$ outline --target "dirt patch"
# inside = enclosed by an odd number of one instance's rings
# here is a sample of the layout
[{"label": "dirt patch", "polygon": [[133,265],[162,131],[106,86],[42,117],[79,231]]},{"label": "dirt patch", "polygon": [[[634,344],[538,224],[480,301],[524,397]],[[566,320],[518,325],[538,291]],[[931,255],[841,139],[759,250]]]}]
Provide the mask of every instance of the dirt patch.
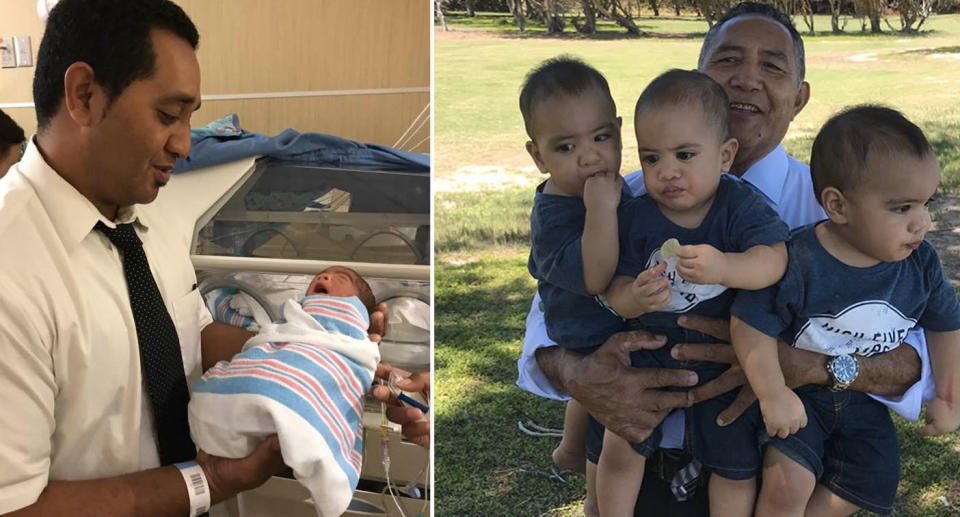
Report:
[{"label": "dirt patch", "polygon": [[473,192],[487,190],[502,190],[520,187],[530,187],[531,189],[546,178],[534,166],[520,167],[470,165],[457,168],[452,174],[445,174],[434,179],[434,191],[439,193],[448,192]]}]

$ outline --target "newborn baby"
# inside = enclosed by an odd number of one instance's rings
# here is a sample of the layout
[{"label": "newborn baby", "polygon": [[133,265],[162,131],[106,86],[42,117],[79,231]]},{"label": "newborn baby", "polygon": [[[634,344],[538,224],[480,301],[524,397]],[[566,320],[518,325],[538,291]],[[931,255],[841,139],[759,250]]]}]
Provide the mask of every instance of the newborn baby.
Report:
[{"label": "newborn baby", "polygon": [[310,492],[319,516],[338,516],[346,510],[358,482],[362,459],[362,408],[364,396],[371,386],[379,355],[378,346],[368,339],[369,315],[376,303],[369,286],[354,270],[336,265],[315,276],[300,303],[290,299],[282,306],[282,319],[265,327],[244,345],[244,350],[230,361],[221,361],[206,372],[194,386],[188,412],[192,437],[199,448],[213,455],[235,458],[247,457],[267,435],[278,434],[284,461]]}]

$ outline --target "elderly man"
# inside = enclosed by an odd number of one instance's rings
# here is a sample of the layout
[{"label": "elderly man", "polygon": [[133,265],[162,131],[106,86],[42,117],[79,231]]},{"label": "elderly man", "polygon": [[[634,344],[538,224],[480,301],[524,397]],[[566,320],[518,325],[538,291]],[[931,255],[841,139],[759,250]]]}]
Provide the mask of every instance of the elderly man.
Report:
[{"label": "elderly man", "polygon": [[[167,0],[63,0],[51,11],[38,56],[33,90],[39,126],[23,157],[0,183],[0,240],[0,391],[4,399],[0,412],[0,515],[159,516],[202,515],[210,505],[259,485],[284,468],[276,437],[267,438],[248,458],[222,459],[196,451],[187,426],[188,381],[197,379],[203,369],[238,352],[250,334],[212,321],[200,298],[185,236],[177,234],[149,204],[169,180],[175,160],[190,153],[190,115],[200,106],[200,72],[196,54],[199,34],[183,10]],[[371,316],[373,334],[383,333],[383,309]]]},{"label": "elderly man", "polygon": [[[744,3],[730,9],[709,31],[702,45],[698,68],[722,85],[730,100],[731,129],[741,144],[731,171],[761,192],[789,226],[797,227],[825,218],[814,194],[808,167],[785,153],[781,143],[792,120],[805,106],[810,96],[810,85],[804,81],[804,44],[789,18],[766,4]],[[716,396],[743,384],[745,379],[730,346],[710,344],[679,344],[672,353],[680,360],[706,360],[730,363],[732,368],[716,379],[688,392],[663,392],[657,388],[696,385],[696,374],[682,370],[631,369],[629,351],[661,347],[664,341],[643,332],[621,333],[610,338],[598,351],[586,356],[555,346],[547,336],[537,296],[528,318],[523,354],[518,362],[520,387],[541,396],[562,399],[572,396],[606,427],[631,441],[641,441],[662,421],[665,429],[663,447],[683,448],[682,412],[665,417],[674,409]],[[909,417],[919,412],[921,359],[926,353],[922,333],[914,333],[906,339],[914,347],[899,347],[895,354],[859,359],[859,374],[853,379],[838,379],[833,375],[827,357],[780,345],[780,362],[789,385],[793,387],[808,384],[835,385],[879,395],[909,395],[888,404]],[[675,475],[663,457],[658,477],[648,472],[638,507],[657,515],[707,515],[704,497],[676,504],[656,477],[672,483],[675,491],[690,478]],[[826,471],[808,509],[817,515],[847,515],[856,509],[857,493]],[[682,315],[677,324],[728,340],[727,322]],[[717,421],[730,423],[755,399],[747,386]],[[644,190],[640,171],[625,178],[636,194]]]}]

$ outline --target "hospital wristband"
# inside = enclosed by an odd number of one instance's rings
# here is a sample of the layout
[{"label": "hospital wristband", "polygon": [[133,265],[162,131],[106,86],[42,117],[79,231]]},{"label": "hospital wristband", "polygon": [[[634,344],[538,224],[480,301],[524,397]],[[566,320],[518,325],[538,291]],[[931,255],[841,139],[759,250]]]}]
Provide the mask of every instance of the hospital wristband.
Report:
[{"label": "hospital wristband", "polygon": [[179,471],[185,481],[189,497],[190,509],[189,517],[197,517],[202,515],[209,511],[210,503],[210,492],[207,480],[202,469],[196,461],[189,461],[178,463],[174,465]]}]

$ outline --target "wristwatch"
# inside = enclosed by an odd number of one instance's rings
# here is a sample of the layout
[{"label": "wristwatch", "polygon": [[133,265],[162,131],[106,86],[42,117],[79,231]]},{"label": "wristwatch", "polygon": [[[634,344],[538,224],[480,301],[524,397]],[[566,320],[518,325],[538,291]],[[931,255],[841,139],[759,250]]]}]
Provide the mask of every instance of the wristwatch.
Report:
[{"label": "wristwatch", "polygon": [[859,371],[859,364],[857,358],[851,354],[834,356],[827,364],[827,369],[831,376],[833,383],[830,389],[833,391],[840,391],[846,389],[854,382],[858,375]]}]

